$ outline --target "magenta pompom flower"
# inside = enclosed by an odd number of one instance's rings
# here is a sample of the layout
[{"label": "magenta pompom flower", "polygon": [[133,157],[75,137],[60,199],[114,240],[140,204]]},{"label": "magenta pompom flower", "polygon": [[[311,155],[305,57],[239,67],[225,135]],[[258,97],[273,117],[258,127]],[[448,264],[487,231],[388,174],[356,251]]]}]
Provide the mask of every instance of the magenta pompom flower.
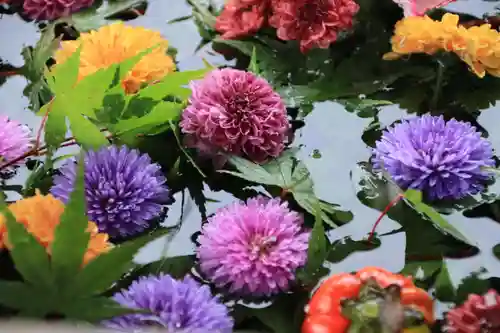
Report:
[{"label": "magenta pompom flower", "polygon": [[236,202],[217,211],[204,226],[198,239],[199,245],[196,253],[200,263],[200,268],[204,275],[219,287],[228,287],[230,292],[244,295],[265,296],[287,290],[297,268],[303,266],[306,261],[310,232],[304,229],[302,217],[297,213],[290,210],[287,204],[279,199],[271,199],[260,196],[250,199],[246,202]]},{"label": "magenta pompom flower", "polygon": [[283,150],[286,138],[290,127],[285,106],[280,97],[266,80],[252,73],[234,69],[226,68],[212,71],[204,79],[191,83],[192,95],[189,101],[190,105],[184,110],[180,124],[187,146],[197,148],[202,154],[214,156],[218,153],[228,153],[247,157],[256,162],[263,162],[271,157],[278,157]]},{"label": "magenta pompom flower", "polygon": [[494,166],[493,150],[490,142],[483,138],[479,132],[470,123],[453,120],[445,121],[442,116],[437,117],[429,115],[406,120],[385,131],[374,149],[374,165],[376,169],[384,168],[398,185],[404,189],[410,188],[422,191],[429,200],[443,199],[458,199],[470,194],[475,194],[483,190],[484,184],[492,175],[483,168]]},{"label": "magenta pompom flower", "polygon": [[6,116],[0,116],[0,165],[1,165],[20,157],[32,148],[32,143],[31,132],[28,127],[10,119]]},{"label": "magenta pompom flower", "polygon": [[82,9],[89,7],[93,4],[94,0],[25,0],[23,6],[23,11],[25,15],[31,19],[38,20],[54,20],[64,16],[67,16]]}]

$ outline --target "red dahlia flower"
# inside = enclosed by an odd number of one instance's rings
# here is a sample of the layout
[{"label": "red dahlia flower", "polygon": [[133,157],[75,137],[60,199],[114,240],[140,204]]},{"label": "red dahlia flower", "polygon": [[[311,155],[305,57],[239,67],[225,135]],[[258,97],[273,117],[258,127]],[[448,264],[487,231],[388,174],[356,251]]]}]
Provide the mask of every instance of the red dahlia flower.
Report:
[{"label": "red dahlia flower", "polygon": [[250,35],[258,31],[263,25],[266,19],[266,14],[269,4],[269,0],[231,0],[225,5],[221,14],[217,17],[215,26],[216,30],[222,34],[221,38],[228,39],[234,39]]},{"label": "red dahlia flower", "polygon": [[484,295],[471,294],[465,302],[460,306],[449,311],[446,317],[446,331],[452,333],[500,333],[500,296],[495,290],[491,289]]},{"label": "red dahlia flower", "polygon": [[359,11],[359,5],[352,0],[272,0],[272,15],[269,19],[269,24],[273,27],[277,29],[277,36],[283,40],[296,40],[300,42],[300,50],[304,53],[314,47],[327,48],[332,42],[336,41],[338,32],[352,27],[353,21],[353,16]]}]

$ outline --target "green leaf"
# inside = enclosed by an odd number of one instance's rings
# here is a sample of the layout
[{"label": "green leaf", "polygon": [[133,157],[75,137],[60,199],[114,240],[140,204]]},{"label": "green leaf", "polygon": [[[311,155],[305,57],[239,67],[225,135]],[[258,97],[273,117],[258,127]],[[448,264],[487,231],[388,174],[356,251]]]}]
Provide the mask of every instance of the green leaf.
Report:
[{"label": "green leaf", "polygon": [[10,281],[0,280],[0,304],[13,309],[19,309],[28,310],[33,313],[34,312],[44,315],[47,310],[46,307],[47,297],[50,297],[50,290],[44,289],[41,290],[22,282],[16,281]]},{"label": "green leaf", "polygon": [[108,252],[101,254],[87,264],[84,268],[80,270],[72,285],[72,291],[74,295],[88,296],[98,294],[104,291],[108,288],[130,269],[132,264],[133,259],[138,250],[151,241],[166,234],[170,230],[164,229],[151,234],[117,245]]},{"label": "green leaf", "polygon": [[55,230],[52,246],[52,268],[57,281],[63,288],[71,286],[71,282],[79,271],[83,262],[83,258],[87,248],[90,237],[90,235],[86,230],[88,227],[88,219],[86,215],[86,204],[84,182],[84,153],[82,153],[78,163],[74,189],[70,195],[69,200],[61,217],[60,223]]},{"label": "green leaf", "polygon": [[463,242],[470,245],[474,245],[468,239],[453,226],[446,221],[440,214],[431,207],[422,202],[422,193],[419,191],[410,189],[405,192],[404,197],[405,201],[420,214],[433,223],[436,227]]},{"label": "green leaf", "polygon": [[316,212],[314,225],[309,242],[308,247],[307,263],[300,275],[301,280],[308,282],[320,280],[315,278],[318,272],[323,266],[324,260],[326,259],[327,253],[328,241],[326,237],[323,223],[321,207],[319,201],[316,201],[315,208]]},{"label": "green leaf", "polygon": [[436,279],[434,287],[435,287],[435,294],[437,298],[441,301],[448,302],[454,302],[456,295],[456,290],[452,283],[450,275],[445,261],[443,260],[442,264],[441,269]]},{"label": "green leaf", "polygon": [[111,132],[118,136],[125,134],[150,134],[147,132],[159,126],[168,124],[169,122],[178,118],[181,114],[183,105],[179,103],[169,102],[161,102],[154,107],[151,111],[142,117],[136,117],[134,116],[128,119],[124,119],[115,124],[110,127]]},{"label": "green leaf", "polygon": [[57,149],[61,143],[65,140],[65,136],[67,131],[66,120],[65,114],[59,111],[63,110],[59,106],[60,101],[54,99],[40,109],[40,113],[44,114],[48,112],[47,120],[45,126],[45,136],[44,136],[46,144],[53,150]]},{"label": "green leaf", "polygon": [[98,297],[94,298],[87,298],[77,299],[61,308],[60,311],[69,319],[73,319],[81,321],[98,322],[118,316],[140,312],[145,312],[137,310],[123,307],[112,299],[103,297]]},{"label": "green leaf", "polygon": [[207,73],[214,69],[213,67],[208,67],[206,68],[197,70],[189,71],[176,72],[168,74],[162,81],[148,86],[142,89],[138,92],[137,96],[141,98],[150,98],[154,100],[159,101],[163,99],[167,96],[175,96],[182,99],[187,99],[191,94],[191,90],[185,86],[191,81],[203,78]]},{"label": "green leaf", "polygon": [[500,244],[498,244],[493,247],[492,251],[496,258],[500,260]]},{"label": "green leaf", "polygon": [[102,6],[96,8],[94,7],[74,13],[68,20],[78,31],[83,32],[96,29],[105,25],[111,24],[114,20],[107,19],[121,12],[141,4],[144,3],[144,0],[122,0],[118,1],[105,1]]},{"label": "green leaf", "polygon": [[106,137],[104,133],[94,124],[88,119],[83,116],[79,113],[73,112],[68,112],[67,116],[70,122],[70,128],[76,141],[81,144],[84,149],[92,149],[96,150],[101,147],[109,145],[109,142]]},{"label": "green leaf", "polygon": [[249,316],[252,316],[256,318],[275,333],[284,333],[299,332],[304,318],[304,308],[309,298],[309,294],[306,292],[296,292],[292,294],[280,294],[270,306],[262,308],[246,308],[245,310]]},{"label": "green leaf", "polygon": [[345,237],[344,239],[336,240],[332,245],[329,251],[327,260],[332,263],[338,263],[342,261],[352,254],[356,252],[365,252],[370,251],[376,249],[380,247],[381,243],[380,239],[376,238],[369,242],[366,240],[362,240],[356,241],[349,237]]},{"label": "green leaf", "polygon": [[250,61],[249,68],[248,66],[248,71],[252,72],[257,75],[259,75],[260,71],[257,60],[257,54],[255,46],[252,51],[252,55]]},{"label": "green leaf", "polygon": [[47,72],[47,81],[52,91],[55,95],[63,94],[73,89],[77,81],[80,65],[80,61],[81,47],[79,47],[66,61],[53,67],[53,69],[49,72]]},{"label": "green leaf", "polygon": [[0,212],[5,218],[8,235],[8,239],[12,246],[10,253],[16,269],[22,276],[24,280],[34,286],[38,286],[49,289],[54,288],[54,281],[51,272],[49,258],[45,248],[38,242],[32,234],[28,232],[23,224],[16,221],[6,204],[2,193],[0,196]]},{"label": "green leaf", "polygon": [[277,186],[292,194],[297,203],[309,213],[315,215],[315,210],[314,205],[319,199],[322,212],[322,219],[332,227],[337,227],[336,221],[343,223],[349,222],[353,217],[351,212],[341,210],[338,205],[328,203],[317,198],[314,192],[314,185],[310,174],[305,164],[294,157],[294,152],[286,151],[277,159],[271,161],[263,165],[256,164],[238,156],[229,156],[229,161],[238,171],[219,170],[219,172],[233,175],[256,183]]}]

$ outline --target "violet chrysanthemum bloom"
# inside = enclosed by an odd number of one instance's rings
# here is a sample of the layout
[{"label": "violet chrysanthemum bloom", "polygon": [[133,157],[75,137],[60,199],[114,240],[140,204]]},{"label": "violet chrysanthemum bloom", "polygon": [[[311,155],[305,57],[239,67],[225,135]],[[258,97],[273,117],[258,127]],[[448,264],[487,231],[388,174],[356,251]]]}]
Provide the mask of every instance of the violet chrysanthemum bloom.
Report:
[{"label": "violet chrysanthemum bloom", "polygon": [[385,131],[381,139],[377,142],[374,151],[374,169],[384,168],[398,185],[404,189],[410,188],[422,191],[429,200],[444,199],[458,199],[470,194],[479,193],[484,187],[484,182],[492,176],[482,168],[494,166],[492,145],[469,123],[453,120],[445,121],[442,116],[437,117],[429,115],[424,116],[404,121]]},{"label": "violet chrysanthemum bloom", "polygon": [[94,0],[24,0],[23,9],[23,13],[31,19],[38,20],[54,20],[69,15],[82,9],[90,7],[93,4]]},{"label": "violet chrysanthemum bloom", "polygon": [[248,200],[246,204],[242,202],[236,202],[219,210],[209,219],[198,239],[199,245],[197,251],[201,272],[219,287],[228,287],[230,292],[244,295],[265,296],[287,290],[294,277],[295,270],[306,263],[308,244],[310,232],[304,229],[302,217],[297,213],[289,210],[287,203],[277,199],[271,199],[260,196]]},{"label": "violet chrysanthemum bloom", "polygon": [[10,119],[6,116],[0,116],[0,165],[18,158],[27,152],[32,148],[32,142],[31,133],[28,127]]},{"label": "violet chrysanthemum bloom", "polygon": [[216,156],[219,152],[245,156],[256,162],[262,162],[271,157],[278,157],[283,150],[286,138],[290,127],[285,106],[280,97],[266,80],[252,73],[229,68],[215,70],[208,74],[204,79],[191,83],[192,95],[189,101],[190,105],[184,110],[180,124],[182,131],[186,134],[185,139],[187,146],[197,148],[202,154]]},{"label": "violet chrysanthemum bloom", "polygon": [[192,278],[188,276],[181,281],[174,279],[168,275],[162,275],[143,277],[133,283],[129,288],[114,295],[114,300],[125,307],[136,309],[144,309],[152,312],[150,313],[125,315],[103,322],[104,326],[126,332],[141,333],[143,327],[145,331],[149,326],[166,328],[165,332],[208,333],[213,332],[232,333],[233,321],[228,313],[228,309],[217,298],[213,297],[208,286],[199,284]]},{"label": "violet chrysanthemum bloom", "polygon": [[[124,146],[120,148],[115,146],[101,148],[97,151],[88,151],[85,157],[85,172],[84,176],[87,205],[87,213],[90,220],[96,223],[100,231],[106,233],[113,238],[134,235],[147,229],[150,225],[150,220],[156,217],[162,212],[163,204],[171,203],[170,191],[165,184],[166,180],[162,173],[159,165],[152,163],[150,157],[146,154],[141,154],[136,150],[131,150]],[[75,161],[70,161],[60,169],[60,175],[54,177],[54,185],[51,189],[51,193],[57,198],[67,202],[72,191],[76,175],[76,165]]]}]

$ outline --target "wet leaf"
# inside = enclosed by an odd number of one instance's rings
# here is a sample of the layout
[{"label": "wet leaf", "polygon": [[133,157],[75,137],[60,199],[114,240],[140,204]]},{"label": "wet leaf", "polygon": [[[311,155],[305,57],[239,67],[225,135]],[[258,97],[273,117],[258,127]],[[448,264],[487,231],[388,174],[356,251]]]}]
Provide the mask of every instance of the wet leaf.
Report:
[{"label": "wet leaf", "polygon": [[310,174],[305,164],[301,161],[296,159],[293,151],[285,151],[280,157],[263,165],[256,164],[243,158],[235,156],[230,156],[229,161],[239,172],[224,170],[218,172],[230,174],[260,184],[271,185],[280,187],[283,191],[291,193],[299,205],[312,215],[316,214],[314,206],[318,200],[322,209],[322,219],[332,227],[337,227],[337,222],[345,223],[352,219],[352,215],[350,212],[341,210],[338,205],[327,203],[317,198],[314,192],[314,185]]},{"label": "wet leaf", "polygon": [[103,5],[98,8],[91,7],[90,9],[80,11],[72,15],[68,20],[75,28],[81,32],[97,29],[102,26],[110,24],[114,21],[109,19],[112,16],[129,9],[144,3],[144,0],[122,0],[118,1],[105,1]]},{"label": "wet leaf", "polygon": [[435,294],[437,298],[441,301],[448,302],[454,302],[456,295],[456,288],[454,287],[445,261],[443,261],[440,271],[436,279],[434,287],[435,289]]},{"label": "wet leaf", "polygon": [[342,261],[352,254],[356,252],[365,252],[370,251],[376,249],[380,247],[381,243],[380,239],[376,238],[370,241],[364,240],[355,241],[350,237],[346,237],[342,239],[334,241],[331,246],[327,258],[329,262],[333,263],[337,263]]},{"label": "wet leaf", "polygon": [[299,273],[299,278],[306,283],[319,280],[319,278],[315,279],[319,270],[323,267],[323,263],[327,255],[328,241],[326,237],[323,223],[321,207],[318,200],[316,203],[314,207],[316,211],[314,224],[309,241],[307,260],[306,266]]},{"label": "wet leaf", "polygon": [[470,245],[473,245],[467,238],[448,222],[435,210],[430,206],[422,202],[422,192],[410,189],[405,192],[404,197],[407,202],[418,212],[423,215],[426,219],[430,220],[436,227],[451,235],[461,241]]}]

